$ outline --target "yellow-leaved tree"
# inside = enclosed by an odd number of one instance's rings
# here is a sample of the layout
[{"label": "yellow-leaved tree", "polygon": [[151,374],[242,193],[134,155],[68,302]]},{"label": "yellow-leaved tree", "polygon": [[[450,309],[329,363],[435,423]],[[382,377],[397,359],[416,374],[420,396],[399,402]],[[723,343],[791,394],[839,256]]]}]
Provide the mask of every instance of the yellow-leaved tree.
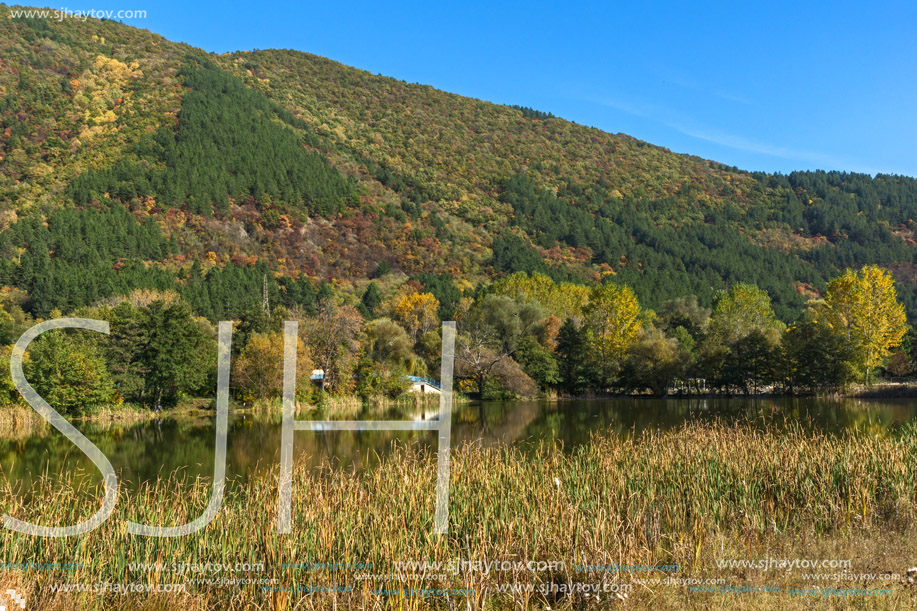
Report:
[{"label": "yellow-leaved tree", "polygon": [[906,332],[906,319],[903,305],[898,300],[893,278],[887,270],[870,264],[857,271],[849,269],[842,275],[829,283],[825,296],[824,319],[835,331],[844,335],[850,342],[854,352],[856,366],[865,371],[866,380],[869,384],[870,372],[882,363],[892,349],[900,344]]},{"label": "yellow-leaved tree", "polygon": [[562,322],[568,318],[580,319],[584,309],[589,299],[589,289],[585,286],[568,283],[556,284],[552,278],[542,274],[534,273],[530,275],[524,272],[519,272],[495,281],[491,287],[491,291],[495,294],[508,296],[514,299],[534,300],[540,303],[550,315],[557,316]]},{"label": "yellow-leaved tree", "polygon": [[[234,359],[231,379],[233,387],[240,398],[246,402],[273,397],[280,397],[282,393],[284,358],[284,339],[281,333],[256,334],[251,336],[241,354]],[[301,338],[297,338],[297,392],[309,391],[309,378],[313,365],[307,347]]]},{"label": "yellow-leaved tree", "polygon": [[608,282],[594,286],[590,293],[590,299],[586,309],[586,317],[594,338],[594,349],[596,364],[604,384],[610,384],[612,372],[623,358],[627,349],[636,341],[641,325],[639,317],[641,309],[636,296],[629,287]]},{"label": "yellow-leaved tree", "polygon": [[401,298],[395,306],[394,315],[403,325],[410,335],[413,342],[417,341],[418,337],[429,331],[433,330],[439,322],[437,311],[440,304],[433,294],[428,292],[422,293],[414,292]]}]

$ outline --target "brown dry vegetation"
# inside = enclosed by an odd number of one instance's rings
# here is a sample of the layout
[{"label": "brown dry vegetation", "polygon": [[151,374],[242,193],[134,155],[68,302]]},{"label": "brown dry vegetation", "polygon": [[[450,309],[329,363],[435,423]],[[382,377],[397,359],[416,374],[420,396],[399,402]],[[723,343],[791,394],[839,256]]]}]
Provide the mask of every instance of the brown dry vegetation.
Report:
[{"label": "brown dry vegetation", "polygon": [[[913,562],[912,530],[917,436],[911,427],[888,436],[849,433],[839,437],[793,431],[783,434],[721,424],[689,424],[679,430],[651,433],[637,440],[597,439],[569,453],[552,445],[527,454],[518,449],[464,446],[452,453],[450,534],[441,537],[433,534],[435,455],[412,445],[384,460],[378,468],[358,475],[330,469],[296,469],[293,534],[276,534],[276,472],[230,484],[220,513],[204,531],[172,540],[129,536],[123,524],[128,519],[160,525],[182,523],[199,514],[209,493],[209,481],[161,480],[132,497],[123,492],[113,517],[95,532],[75,539],[42,539],[4,533],[3,562],[82,562],[84,567],[74,572],[6,573],[5,582],[26,590],[31,604],[43,609],[135,608],[250,609],[451,608],[446,598],[386,597],[370,592],[376,587],[474,587],[473,597],[451,599],[456,608],[521,609],[680,608],[913,608],[917,598],[898,580],[868,583],[807,583],[798,571],[790,573],[716,569],[717,558],[799,557],[852,559],[851,573],[904,572]],[[836,599],[782,595],[690,593],[684,586],[635,586],[626,600],[516,594],[515,598],[495,592],[499,584],[599,582],[602,577],[574,571],[584,560],[589,563],[679,564],[679,577],[723,578],[728,585],[759,585],[891,588],[893,595]],[[276,577],[280,586],[351,586],[355,591],[343,594],[296,594],[264,592],[258,586],[189,588],[189,593],[161,596],[103,596],[83,594],[52,594],[51,583],[181,583],[200,575],[131,571],[129,562],[264,562],[265,573],[232,576]],[[358,581],[353,571],[304,572],[283,567],[296,562],[372,562],[378,575],[394,573],[394,560],[564,560],[566,571],[449,575],[445,583],[385,577]],[[96,489],[70,476],[63,484],[44,481],[31,503],[11,489],[4,494],[6,514],[47,524],[63,524],[87,515],[97,508]],[[631,577],[606,575],[603,581],[627,583]]]}]

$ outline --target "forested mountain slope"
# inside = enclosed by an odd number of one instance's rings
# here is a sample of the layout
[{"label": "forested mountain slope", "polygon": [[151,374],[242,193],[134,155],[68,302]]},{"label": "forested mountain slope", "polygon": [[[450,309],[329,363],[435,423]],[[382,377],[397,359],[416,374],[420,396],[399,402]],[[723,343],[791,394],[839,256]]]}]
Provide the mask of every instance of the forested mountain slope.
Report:
[{"label": "forested mountain slope", "polygon": [[911,316],[917,314],[913,237],[917,181],[905,177],[813,172],[773,175],[750,173],[526,109],[501,106],[379,76],[304,53],[278,50],[213,55],[116,22],[91,20],[8,19],[9,7],[0,8],[0,283],[26,291],[30,310],[44,317],[55,307],[67,311],[139,287],[178,291],[205,317],[232,316],[260,301],[264,276],[275,301],[308,307],[324,281],[344,288],[388,265],[409,275],[445,273],[472,283],[511,271],[542,271],[559,278],[588,283],[609,275],[633,287],[644,306],[657,307],[666,299],[694,293],[708,306],[716,292],[742,280],[768,290],[778,315],[788,321],[842,269],[873,262],[892,268]]}]

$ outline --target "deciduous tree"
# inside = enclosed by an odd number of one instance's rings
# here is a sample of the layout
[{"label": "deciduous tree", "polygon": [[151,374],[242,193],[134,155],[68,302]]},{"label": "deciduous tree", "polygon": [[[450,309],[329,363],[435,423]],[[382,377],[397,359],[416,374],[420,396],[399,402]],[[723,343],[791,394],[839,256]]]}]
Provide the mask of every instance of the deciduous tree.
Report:
[{"label": "deciduous tree", "polygon": [[823,316],[826,322],[834,329],[845,336],[853,346],[855,362],[859,369],[865,372],[865,380],[869,383],[870,373],[888,357],[891,349],[900,344],[907,330],[905,313],[902,304],[898,301],[893,279],[887,270],[871,265],[856,271],[849,269],[841,276],[831,281],[825,294]]},{"label": "deciduous tree", "polygon": [[472,379],[477,387],[479,394],[483,394],[488,377],[492,374],[496,365],[503,359],[513,357],[519,348],[523,339],[535,332],[537,326],[543,318],[543,311],[535,302],[521,303],[508,297],[495,295],[487,295],[481,301],[475,303],[459,321],[459,334],[456,347],[456,363],[459,376]]},{"label": "deciduous tree", "polygon": [[41,336],[29,348],[28,359],[24,364],[24,372],[28,381],[49,404],[63,414],[77,415],[93,411],[101,406],[113,404],[115,390],[104,360],[98,350],[88,342],[75,342],[72,335],[56,329]]},{"label": "deciduous tree", "polygon": [[415,292],[402,297],[395,306],[395,316],[402,323],[414,342],[423,334],[435,328],[439,321],[437,314],[440,302],[430,293],[421,293]]},{"label": "deciduous tree", "polygon": [[775,315],[767,292],[753,285],[745,283],[737,283],[728,290],[717,295],[709,322],[709,339],[729,347],[755,330],[766,331],[782,327]]},{"label": "deciduous tree", "polygon": [[596,361],[602,384],[610,385],[613,373],[624,357],[626,351],[636,339],[641,328],[640,315],[640,306],[634,293],[629,287],[609,282],[594,286],[590,294],[590,299],[586,309],[587,322],[593,334],[593,356]]},{"label": "deciduous tree", "polygon": [[[261,334],[257,333],[252,335],[242,352],[233,362],[232,385],[246,401],[280,396],[282,392],[284,365],[284,338],[282,333],[273,333]],[[302,340],[297,337],[297,390],[301,391],[308,382],[313,367],[308,348]]]},{"label": "deciduous tree", "polygon": [[322,389],[336,392],[344,390],[347,385],[347,372],[352,369],[352,362],[359,349],[359,338],[363,320],[358,310],[352,306],[337,306],[331,298],[321,301],[316,315],[305,320],[305,334],[308,341],[313,361],[316,367],[323,370]]}]

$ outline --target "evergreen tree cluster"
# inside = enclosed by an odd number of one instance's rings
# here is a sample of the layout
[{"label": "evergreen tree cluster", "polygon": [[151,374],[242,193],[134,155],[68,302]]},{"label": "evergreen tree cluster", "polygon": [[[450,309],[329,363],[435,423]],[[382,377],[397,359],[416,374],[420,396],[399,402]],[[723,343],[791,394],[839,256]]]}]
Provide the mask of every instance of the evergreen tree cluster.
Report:
[{"label": "evergreen tree cluster", "polygon": [[424,273],[413,276],[414,279],[420,282],[424,285],[424,290],[431,293],[439,302],[438,315],[443,320],[449,320],[453,318],[460,299],[462,294],[456,286],[451,275],[444,273],[438,274],[428,273]]},{"label": "evergreen tree cluster", "polygon": [[546,119],[556,117],[552,113],[540,111],[529,107],[516,105],[511,105],[510,107],[520,111],[524,118],[533,119]]},{"label": "evergreen tree cluster", "polygon": [[165,263],[178,249],[173,239],[165,237],[155,220],[139,221],[121,205],[115,205],[108,209],[64,209],[51,216],[46,225],[35,217],[26,217],[0,233],[0,283],[22,289],[30,295],[25,310],[37,317],[46,317],[55,309],[65,312],[92,305],[107,297],[129,294],[134,289],[172,290],[180,294],[198,314],[212,321],[234,318],[255,307],[261,308],[264,279],[268,280],[269,301],[273,304],[313,311],[320,292],[306,276],[276,278],[266,264],[246,265],[230,264],[205,271],[197,261],[189,269],[177,270]]},{"label": "evergreen tree cluster", "polygon": [[[525,230],[543,249],[561,245],[592,249],[592,263],[605,263],[615,270],[617,279],[633,287],[643,303],[656,308],[673,294],[696,294],[704,305],[711,305],[715,293],[737,282],[750,282],[769,291],[780,319],[795,320],[806,300],[793,286],[805,284],[823,291],[827,279],[847,267],[913,262],[917,252],[889,230],[888,223],[901,212],[888,213],[889,218],[880,218],[885,203],[909,198],[917,181],[879,176],[874,180],[861,176],[856,183],[845,183],[841,174],[814,173],[767,177],[767,187],[781,189],[786,204],[764,215],[765,208],[753,207],[745,212],[735,205],[706,210],[702,222],[686,222],[677,227],[658,224],[652,219],[659,211],[679,208],[678,195],[665,200],[613,198],[602,183],[584,188],[569,184],[557,193],[537,185],[528,175],[516,174],[504,184],[500,198],[513,207],[515,225]],[[830,218],[841,219],[846,238],[808,249],[792,250],[767,247],[751,242],[741,228],[750,223],[788,222],[806,237],[822,234],[824,210],[830,210]],[[523,239],[514,236],[495,241],[493,265],[501,271],[544,271],[544,263]],[[909,284],[901,286],[902,297],[911,316],[917,314],[917,295]],[[829,199],[810,204],[801,202],[811,188]]]},{"label": "evergreen tree cluster", "polygon": [[245,266],[230,264],[223,267],[214,267],[205,273],[196,261],[182,278],[183,282],[178,288],[179,292],[197,313],[212,321],[239,319],[249,312],[261,309],[265,277],[267,279],[269,304],[301,308],[306,312],[314,312],[319,292],[307,277],[301,276],[296,278],[284,277],[277,280],[263,262],[253,266]]},{"label": "evergreen tree cluster", "polygon": [[775,217],[803,230],[809,235],[819,234],[830,237],[845,234],[861,240],[876,241],[888,238],[887,226],[905,226],[913,224],[917,218],[917,180],[904,176],[879,174],[874,177],[867,174],[833,171],[804,171],[786,175],[757,173],[752,174],[762,185],[780,192],[783,197],[782,205],[775,208]]},{"label": "evergreen tree cluster", "polygon": [[154,221],[138,222],[124,207],[116,206],[106,211],[63,209],[50,218],[46,226],[34,217],[28,217],[0,233],[0,250],[3,254],[0,270],[3,283],[25,289],[30,295],[29,310],[37,316],[46,316],[54,308],[67,311],[90,304],[104,297],[125,293],[134,288],[167,289],[173,286],[172,274],[145,262],[162,260],[177,250],[174,242],[165,238]]},{"label": "evergreen tree cluster", "polygon": [[492,264],[496,270],[510,272],[524,272],[528,273],[543,272],[546,266],[544,262],[535,250],[521,238],[514,234],[509,233],[496,237],[492,245],[493,255]]},{"label": "evergreen tree cluster", "polygon": [[[275,205],[283,212],[298,212],[310,215],[330,215],[357,201],[355,185],[333,168],[321,154],[306,149],[302,137],[294,130],[308,130],[307,125],[254,90],[245,86],[235,77],[209,63],[188,57],[180,73],[187,90],[182,102],[176,130],[164,128],[138,143],[131,158],[127,158],[106,169],[85,172],[72,182],[69,193],[76,204],[85,204],[108,196],[125,202],[149,194],[165,207],[187,206],[191,212],[203,215],[227,213],[230,197],[238,201],[253,196],[263,208]],[[307,131],[306,142],[316,147],[319,141]]]}]

